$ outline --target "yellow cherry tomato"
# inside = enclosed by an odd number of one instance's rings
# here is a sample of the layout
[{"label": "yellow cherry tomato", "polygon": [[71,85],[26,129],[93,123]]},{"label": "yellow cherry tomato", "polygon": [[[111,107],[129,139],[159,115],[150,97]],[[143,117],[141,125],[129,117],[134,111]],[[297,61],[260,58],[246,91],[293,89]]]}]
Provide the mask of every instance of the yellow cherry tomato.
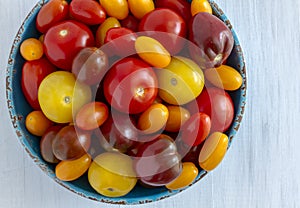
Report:
[{"label": "yellow cherry tomato", "polygon": [[62,161],[57,165],[55,169],[55,173],[57,178],[63,181],[72,181],[77,179],[83,175],[89,168],[92,161],[91,156],[88,154],[86,154],[84,155],[78,159],[67,161]]},{"label": "yellow cherry tomato", "polygon": [[208,69],[205,72],[205,76],[207,80],[217,87],[227,90],[232,91],[239,89],[241,86],[243,81],[242,77],[238,71],[231,67],[226,65],[222,65],[216,68]]},{"label": "yellow cherry tomato", "polygon": [[25,125],[28,131],[32,134],[38,136],[43,136],[47,129],[53,125],[53,122],[48,119],[43,113],[42,111],[32,111],[32,112],[28,114],[25,121]]},{"label": "yellow cherry tomato", "polygon": [[109,16],[114,17],[120,20],[124,19],[128,16],[129,10],[128,4],[127,0],[100,0],[100,3],[105,10],[106,12]]},{"label": "yellow cherry tomato", "polygon": [[212,14],[212,8],[208,0],[192,0],[191,5],[191,10],[192,16],[196,15],[198,13],[202,12],[206,12]]},{"label": "yellow cherry tomato", "polygon": [[137,181],[136,175],[133,169],[133,164],[132,159],[128,156],[124,154],[116,152],[107,152],[99,155],[95,158],[90,167],[88,173],[88,180],[93,189],[99,193],[105,196],[110,197],[118,197],[123,196],[130,192],[134,187]]},{"label": "yellow cherry tomato", "polygon": [[158,103],[151,105],[147,110],[143,112],[139,118],[138,123],[138,128],[144,132],[145,134],[149,134],[154,133],[158,131],[163,128],[166,124],[169,116],[168,108],[165,105]]},{"label": "yellow cherry tomato", "polygon": [[177,105],[182,105],[187,103],[193,100],[198,96],[199,96],[203,89],[204,85],[204,76],[202,71],[198,65],[190,59],[184,57],[176,56],[174,58],[173,56],[169,65],[163,69],[156,70],[157,75],[159,83],[159,96],[166,102],[170,104]]},{"label": "yellow cherry tomato", "polygon": [[216,168],[220,163],[223,159],[227,151],[228,145],[228,136],[220,132],[215,132],[209,136],[206,140],[203,146],[199,155],[199,164],[201,168],[207,171],[210,171]]},{"label": "yellow cherry tomato", "polygon": [[169,52],[161,45],[161,43],[154,39],[149,37],[143,36],[141,36],[136,39],[135,46],[136,51],[140,58],[151,65],[158,68],[163,68],[169,65],[171,61],[171,57]]},{"label": "yellow cherry tomato", "polygon": [[29,61],[36,60],[40,59],[43,55],[43,46],[42,42],[37,39],[33,38],[29,38],[22,42],[21,46],[20,47],[20,52],[23,58]]},{"label": "yellow cherry tomato", "polygon": [[183,124],[190,118],[190,114],[188,110],[182,107],[178,106],[168,106],[169,116],[165,128],[166,131],[173,132],[178,132]]},{"label": "yellow cherry tomato", "polygon": [[182,165],[182,170],[179,176],[174,180],[168,184],[165,187],[171,190],[176,190],[184,188],[191,184],[196,178],[198,174],[198,168],[191,162],[183,162]]},{"label": "yellow cherry tomato", "polygon": [[73,122],[73,117],[84,104],[90,102],[91,98],[91,90],[89,86],[79,82],[76,82],[76,78],[71,72],[63,71],[56,71],[44,78],[39,87],[38,92],[38,99],[42,110],[46,117],[52,121],[59,123],[68,123]]},{"label": "yellow cherry tomato", "polygon": [[154,10],[155,8],[155,6],[153,0],[128,0],[129,8],[132,14],[138,19],[142,19],[144,15]]},{"label": "yellow cherry tomato", "polygon": [[107,31],[112,28],[117,27],[121,27],[121,25],[119,21],[114,17],[109,17],[101,24],[97,30],[96,35],[96,45],[100,47],[101,46],[104,44],[104,40],[106,36]]}]

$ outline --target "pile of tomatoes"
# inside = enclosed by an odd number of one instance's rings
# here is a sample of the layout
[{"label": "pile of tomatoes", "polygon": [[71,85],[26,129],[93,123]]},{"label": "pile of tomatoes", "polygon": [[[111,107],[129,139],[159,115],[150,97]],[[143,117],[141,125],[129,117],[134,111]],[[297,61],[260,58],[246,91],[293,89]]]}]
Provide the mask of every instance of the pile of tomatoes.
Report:
[{"label": "pile of tomatoes", "polygon": [[41,137],[40,144],[41,155],[45,161],[56,164],[55,173],[60,180],[71,181],[87,175],[89,183],[98,193],[110,197],[117,197],[125,195],[131,191],[138,181],[146,187],[166,186],[170,190],[181,189],[192,183],[197,176],[200,169],[211,171],[222,161],[228,146],[228,138],[225,133],[229,128],[234,117],[234,108],[232,100],[227,92],[239,89],[242,83],[242,77],[236,70],[224,64],[232,50],[234,42],[231,32],[224,23],[212,14],[212,8],[207,0],[194,0],[190,3],[184,0],[89,0],[51,0],[40,9],[36,19],[36,27],[42,36],[26,39],[20,46],[20,53],[26,61],[22,70],[22,91],[33,110],[26,118],[26,127],[31,134]]}]

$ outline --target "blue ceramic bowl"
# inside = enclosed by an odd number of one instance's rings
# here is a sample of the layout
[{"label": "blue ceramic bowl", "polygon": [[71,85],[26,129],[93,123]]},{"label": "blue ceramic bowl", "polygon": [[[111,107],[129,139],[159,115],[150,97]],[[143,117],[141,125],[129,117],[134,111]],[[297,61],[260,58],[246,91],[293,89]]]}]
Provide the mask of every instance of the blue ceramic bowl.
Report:
[{"label": "blue ceramic bowl", "polygon": [[[181,191],[170,191],[163,187],[152,189],[148,189],[138,185],[126,196],[118,198],[109,198],[98,194],[90,187],[86,176],[72,182],[63,182],[57,179],[54,172],[55,166],[45,162],[41,156],[39,148],[39,139],[29,133],[25,127],[25,119],[27,114],[31,112],[32,109],[26,101],[21,89],[21,70],[25,60],[21,56],[19,50],[20,44],[26,39],[32,37],[39,37],[39,34],[35,27],[35,19],[38,12],[46,0],[40,0],[31,11],[21,26],[14,40],[9,57],[7,69],[6,86],[7,105],[14,130],[18,139],[28,154],[41,169],[51,178],[64,187],[77,194],[86,198],[106,203],[121,204],[141,204],[160,200],[174,195]],[[223,12],[214,1],[210,1],[213,9],[213,13],[223,21],[224,21],[231,30],[233,34],[235,42],[233,51],[228,60],[227,64],[233,67],[239,71],[243,78],[243,85],[239,90],[231,93],[230,94],[234,102],[235,110],[235,114],[234,121],[227,133],[229,137],[229,148],[233,139],[239,128],[244,112],[246,96],[246,72],[244,58],[238,38],[230,22]],[[197,183],[202,178],[208,173],[202,170],[193,184]]]}]

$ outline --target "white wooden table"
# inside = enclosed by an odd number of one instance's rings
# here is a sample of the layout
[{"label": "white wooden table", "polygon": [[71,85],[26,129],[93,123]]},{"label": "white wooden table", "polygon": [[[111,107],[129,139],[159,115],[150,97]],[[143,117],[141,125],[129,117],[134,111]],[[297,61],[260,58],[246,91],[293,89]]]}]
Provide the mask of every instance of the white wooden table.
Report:
[{"label": "white wooden table", "polygon": [[[248,77],[248,98],[246,112],[241,128],[222,164],[214,171],[204,178],[201,182],[180,194],[162,201],[134,207],[152,208],[156,207],[167,208],[197,207],[214,208],[250,208],[254,207],[265,208],[300,207],[300,161],[300,139],[299,135],[300,127],[300,0],[281,1],[273,0],[218,0],[217,2],[228,16],[238,34],[246,56]],[[21,208],[42,208],[117,207],[124,206],[100,204],[78,196],[60,186],[46,176],[33,162],[21,147],[11,127],[6,108],[5,93],[5,77],[6,65],[10,46],[20,24],[37,0],[0,0],[0,57],[1,71],[0,142],[0,207]]]}]

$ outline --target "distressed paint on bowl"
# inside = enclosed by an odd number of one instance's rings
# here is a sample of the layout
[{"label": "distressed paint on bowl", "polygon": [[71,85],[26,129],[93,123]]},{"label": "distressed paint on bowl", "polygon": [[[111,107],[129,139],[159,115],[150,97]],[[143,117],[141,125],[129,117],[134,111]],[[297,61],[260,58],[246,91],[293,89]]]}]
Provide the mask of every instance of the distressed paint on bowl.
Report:
[{"label": "distressed paint on bowl", "polygon": [[[20,44],[26,39],[32,37],[39,37],[39,34],[35,28],[35,19],[38,12],[42,5],[48,1],[40,0],[35,6],[26,18],[20,28],[14,40],[9,57],[6,75],[6,91],[7,105],[13,128],[18,139],[28,154],[34,161],[48,176],[67,189],[79,195],[89,199],[105,203],[120,204],[142,204],[156,201],[164,199],[183,191],[183,190],[170,191],[163,187],[152,189],[146,189],[139,185],[134,188],[134,190],[124,197],[114,198],[110,198],[97,194],[90,186],[85,175],[77,180],[72,182],[63,182],[57,179],[55,176],[54,170],[55,166],[47,163],[42,159],[39,149],[39,139],[28,132],[25,127],[25,118],[28,113],[31,112],[31,108],[26,101],[21,89],[21,70],[24,63],[25,62],[21,56],[19,50]],[[225,22],[232,32],[234,37],[234,48],[232,53],[228,60],[227,64],[233,67],[239,71],[243,78],[243,82],[242,87],[237,91],[229,93],[234,100],[235,112],[234,122],[226,134],[229,136],[229,147],[240,126],[244,113],[246,101],[246,91],[247,87],[246,82],[246,69],[243,52],[236,34],[229,20],[223,12],[214,1],[210,1],[215,15]],[[202,170],[197,177],[196,181],[192,185],[196,183],[204,177],[208,173]]]}]

